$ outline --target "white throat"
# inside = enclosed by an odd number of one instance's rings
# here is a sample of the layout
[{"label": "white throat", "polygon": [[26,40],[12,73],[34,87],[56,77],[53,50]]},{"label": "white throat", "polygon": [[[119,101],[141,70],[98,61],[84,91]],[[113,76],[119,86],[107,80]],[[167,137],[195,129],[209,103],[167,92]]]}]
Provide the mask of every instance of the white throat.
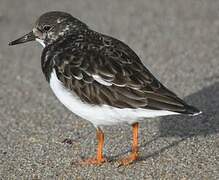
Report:
[{"label": "white throat", "polygon": [[45,44],[43,40],[42,39],[36,38],[36,41],[40,43],[44,48],[45,46]]}]

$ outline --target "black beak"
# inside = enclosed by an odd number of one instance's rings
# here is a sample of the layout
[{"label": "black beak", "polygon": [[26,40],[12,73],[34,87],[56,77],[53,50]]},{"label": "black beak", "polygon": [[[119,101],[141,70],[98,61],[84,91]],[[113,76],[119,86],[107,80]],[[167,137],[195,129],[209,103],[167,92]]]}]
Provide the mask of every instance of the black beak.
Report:
[{"label": "black beak", "polygon": [[34,34],[33,35],[33,31],[32,31],[27,34],[23,36],[22,37],[15,40],[11,42],[9,42],[9,44],[10,46],[18,44],[25,43],[30,41],[34,41],[36,38]]}]

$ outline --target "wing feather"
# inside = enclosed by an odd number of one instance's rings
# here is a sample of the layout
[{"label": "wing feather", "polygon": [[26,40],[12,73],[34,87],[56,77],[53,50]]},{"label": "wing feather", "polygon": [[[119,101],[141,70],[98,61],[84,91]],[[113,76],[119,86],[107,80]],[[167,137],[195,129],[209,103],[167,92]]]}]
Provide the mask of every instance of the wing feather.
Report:
[{"label": "wing feather", "polygon": [[81,100],[94,105],[100,105],[104,104],[120,108],[137,108],[160,109],[184,113],[186,104],[172,92],[162,85],[150,72],[143,64],[135,53],[126,45],[120,41],[104,35],[99,35],[93,31],[94,34],[90,33],[83,38],[80,35],[80,41],[75,41],[70,37],[61,42],[62,48],[61,50],[58,42],[49,49],[55,52],[56,56],[51,57],[51,53],[44,53],[45,62],[42,63],[42,66],[46,65],[50,57],[58,77],[62,84],[73,91],[81,98]]}]

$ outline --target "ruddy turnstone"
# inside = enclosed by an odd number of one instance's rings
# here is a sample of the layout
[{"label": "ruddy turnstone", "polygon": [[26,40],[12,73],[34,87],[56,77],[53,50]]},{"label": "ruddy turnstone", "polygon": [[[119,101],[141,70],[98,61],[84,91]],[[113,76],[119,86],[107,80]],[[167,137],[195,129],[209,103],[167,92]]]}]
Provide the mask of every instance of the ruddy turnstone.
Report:
[{"label": "ruddy turnstone", "polygon": [[69,110],[92,123],[97,129],[98,146],[96,158],[85,160],[83,162],[89,164],[102,164],[105,160],[102,152],[104,141],[104,134],[100,127],[107,125],[111,125],[119,123],[127,123],[132,125],[133,131],[133,141],[131,155],[119,161],[125,165],[131,163],[138,158],[138,137],[139,121],[149,118],[160,116],[185,114],[190,115],[196,115],[202,113],[197,109],[187,104],[174,93],[169,90],[156,79],[152,74],[144,65],[134,51],[124,43],[112,37],[96,32],[90,28],[84,23],[67,13],[55,11],[53,12],[48,12],[40,16],[36,22],[32,31],[18,39],[9,43],[9,46],[36,40],[44,47],[41,58],[41,64],[44,75],[54,93],[57,97]]}]

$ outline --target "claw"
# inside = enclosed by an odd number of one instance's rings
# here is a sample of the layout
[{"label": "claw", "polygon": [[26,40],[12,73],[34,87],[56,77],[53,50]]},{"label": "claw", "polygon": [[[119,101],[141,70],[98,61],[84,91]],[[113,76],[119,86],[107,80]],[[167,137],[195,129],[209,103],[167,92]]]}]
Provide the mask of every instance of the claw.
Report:
[{"label": "claw", "polygon": [[131,164],[135,161],[138,160],[138,155],[136,154],[131,154],[131,155],[127,157],[120,160],[119,161],[119,167],[122,166],[126,166]]},{"label": "claw", "polygon": [[78,162],[79,165],[101,165],[106,162],[108,161],[104,158],[102,159],[92,158],[88,158],[90,159],[85,159]]}]

